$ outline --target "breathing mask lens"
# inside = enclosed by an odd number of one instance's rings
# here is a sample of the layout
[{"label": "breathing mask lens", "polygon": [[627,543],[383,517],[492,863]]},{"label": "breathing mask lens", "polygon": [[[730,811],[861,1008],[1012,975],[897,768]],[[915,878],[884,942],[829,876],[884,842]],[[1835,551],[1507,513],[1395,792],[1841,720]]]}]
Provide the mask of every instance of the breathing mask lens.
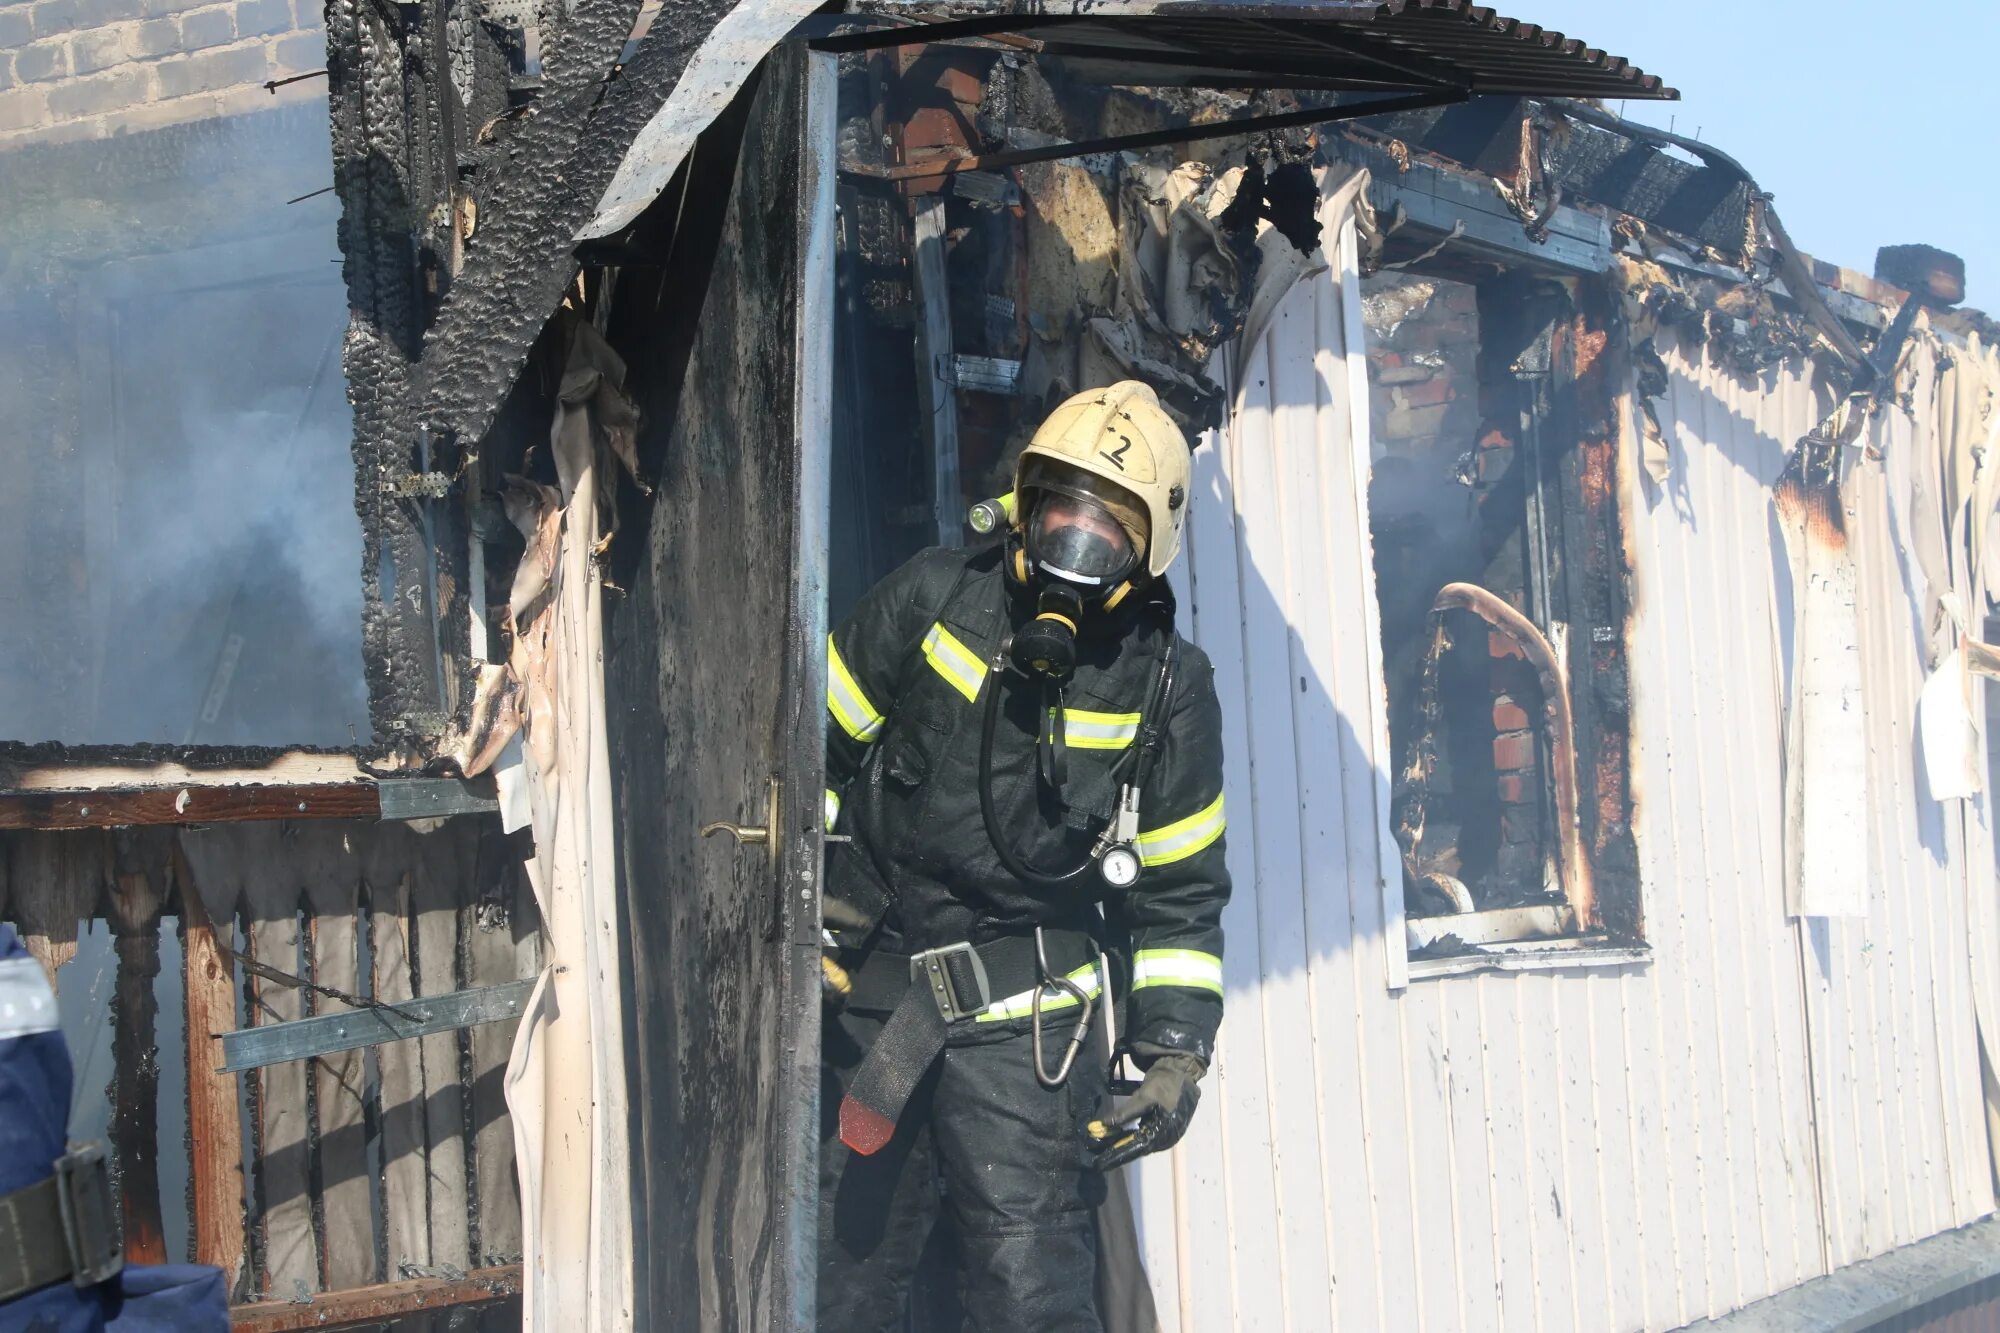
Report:
[{"label": "breathing mask lens", "polygon": [[1039,568],[1056,577],[1087,586],[1114,585],[1133,569],[1137,556],[1128,533],[1106,508],[1092,501],[1052,492],[1040,500],[1027,528],[1028,554]]}]

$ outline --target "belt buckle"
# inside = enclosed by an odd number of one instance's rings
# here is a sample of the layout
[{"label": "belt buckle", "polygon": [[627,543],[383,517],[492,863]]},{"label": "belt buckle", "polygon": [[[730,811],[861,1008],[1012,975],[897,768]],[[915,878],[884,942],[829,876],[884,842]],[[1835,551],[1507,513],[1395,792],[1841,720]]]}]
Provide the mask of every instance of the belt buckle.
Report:
[{"label": "belt buckle", "polygon": [[65,1242],[74,1265],[73,1284],[79,1288],[92,1286],[116,1276],[123,1268],[122,1239],[113,1219],[113,1204],[105,1146],[99,1142],[80,1146],[54,1163],[58,1208]]},{"label": "belt buckle", "polygon": [[[990,988],[983,962],[975,947],[968,942],[963,941],[913,954],[910,961],[912,984],[926,984],[946,1022],[956,1022],[982,1012],[991,1003]],[[979,995],[970,1005],[960,996],[953,980],[947,960],[954,954],[965,954],[969,960]]]}]

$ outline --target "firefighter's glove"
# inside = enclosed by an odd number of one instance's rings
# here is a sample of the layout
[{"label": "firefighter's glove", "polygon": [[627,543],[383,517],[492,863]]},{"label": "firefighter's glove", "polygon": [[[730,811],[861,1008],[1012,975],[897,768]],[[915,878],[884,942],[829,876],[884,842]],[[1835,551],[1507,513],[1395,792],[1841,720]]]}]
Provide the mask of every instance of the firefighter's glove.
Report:
[{"label": "firefighter's glove", "polygon": [[823,1005],[830,1010],[838,1010],[843,1007],[852,992],[852,979],[846,969],[836,960],[837,946],[831,931],[822,929],[822,957],[821,996]]},{"label": "firefighter's glove", "polygon": [[837,1010],[844,1006],[852,991],[852,981],[848,973],[834,958],[829,950],[822,954],[822,980],[821,993],[823,1004],[828,1008]]},{"label": "firefighter's glove", "polygon": [[1136,1093],[1113,1113],[1087,1124],[1084,1137],[1098,1171],[1108,1171],[1144,1155],[1172,1147],[1184,1134],[1199,1102],[1198,1082],[1207,1066],[1193,1055],[1171,1054],[1155,1058]]},{"label": "firefighter's glove", "polygon": [[837,959],[840,945],[833,931],[840,930],[867,931],[873,925],[866,916],[850,905],[830,895],[823,895],[821,904],[822,918],[822,1002],[829,1009],[837,1010],[843,1007],[852,992],[852,978]]}]

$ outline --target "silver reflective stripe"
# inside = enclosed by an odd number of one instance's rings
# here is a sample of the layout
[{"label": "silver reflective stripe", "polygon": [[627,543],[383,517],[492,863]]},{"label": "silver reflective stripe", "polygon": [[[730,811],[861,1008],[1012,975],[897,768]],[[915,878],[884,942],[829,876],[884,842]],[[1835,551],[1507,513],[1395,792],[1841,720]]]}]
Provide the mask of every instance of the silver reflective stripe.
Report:
[{"label": "silver reflective stripe", "polygon": [[969,702],[976,700],[987,670],[985,662],[944,627],[940,622],[933,625],[923,641],[923,652],[928,663]]},{"label": "silver reflective stripe", "polygon": [[[1029,989],[993,1002],[978,1017],[977,1022],[1005,1020],[1029,1016],[1033,1011],[1034,990]],[[1067,974],[1067,979],[1081,986],[1085,993],[1093,998],[1101,994],[1098,963],[1091,962]],[[1080,1002],[1067,991],[1048,986],[1043,988],[1042,1013],[1047,1014],[1075,1006]]]},{"label": "silver reflective stripe", "polygon": [[1160,829],[1141,833],[1136,844],[1143,864],[1149,867],[1172,863],[1192,856],[1211,845],[1221,836],[1225,828],[1223,797],[1219,795],[1210,805],[1190,816]]},{"label": "silver reflective stripe", "polygon": [[21,1037],[57,1030],[58,1013],[53,993],[40,963],[30,956],[0,960],[0,1039]]},{"label": "silver reflective stripe", "polygon": [[831,788],[826,788],[824,796],[824,827],[827,832],[832,832],[836,827],[841,806],[840,795]]},{"label": "silver reflective stripe", "polygon": [[1138,713],[1115,714],[1073,709],[1064,709],[1065,741],[1069,746],[1084,749],[1115,750],[1129,748],[1135,738],[1141,719]]},{"label": "silver reflective stripe", "polygon": [[856,741],[870,743],[879,737],[885,719],[874,707],[843,661],[830,634],[827,642],[828,655],[827,704],[829,711],[846,734]]},{"label": "silver reflective stripe", "polygon": [[1141,949],[1134,956],[1133,990],[1162,986],[1172,986],[1209,990],[1221,995],[1223,990],[1221,959],[1216,955],[1201,951],[1180,949]]}]

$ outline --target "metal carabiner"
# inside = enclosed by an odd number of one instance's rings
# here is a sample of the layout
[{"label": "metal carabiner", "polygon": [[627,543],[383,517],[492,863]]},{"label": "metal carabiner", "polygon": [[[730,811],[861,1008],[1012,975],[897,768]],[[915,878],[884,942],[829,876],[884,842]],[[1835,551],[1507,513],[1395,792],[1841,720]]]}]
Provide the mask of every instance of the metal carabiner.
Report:
[{"label": "metal carabiner", "polygon": [[[1038,926],[1035,932],[1039,980],[1034,989],[1031,1004],[1031,1032],[1033,1061],[1038,1082],[1046,1088],[1055,1089],[1065,1085],[1081,1048],[1088,1037],[1096,1003],[1095,998],[1069,977],[1053,975],[1047,961],[1043,929]],[[1045,1068],[1043,1048],[1042,1007],[1044,991],[1050,988],[1066,992],[1080,1004],[1082,1010],[1058,1069],[1051,1075]]]}]

